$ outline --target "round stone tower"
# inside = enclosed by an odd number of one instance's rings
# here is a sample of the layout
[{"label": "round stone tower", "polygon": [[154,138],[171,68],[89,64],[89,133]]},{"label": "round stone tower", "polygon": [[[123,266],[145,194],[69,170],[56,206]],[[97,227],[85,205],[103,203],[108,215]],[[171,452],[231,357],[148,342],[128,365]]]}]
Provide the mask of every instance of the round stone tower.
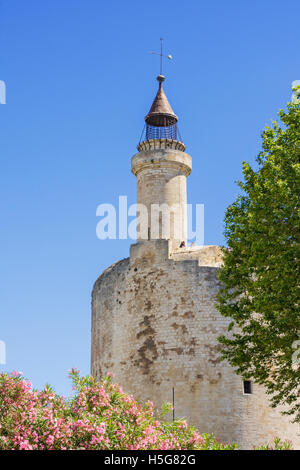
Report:
[{"label": "round stone tower", "polygon": [[175,418],[185,417],[202,432],[212,433],[223,441],[237,442],[244,449],[270,442],[276,437],[292,441],[294,448],[300,448],[299,426],[290,422],[288,416],[282,416],[279,409],[270,408],[268,398],[263,388],[254,383],[243,381],[228,364],[220,361],[218,337],[226,331],[229,320],[221,316],[215,307],[217,293],[220,286],[216,275],[222,261],[218,246],[186,247],[186,178],[191,171],[191,158],[186,152],[178,131],[177,119],[162,88],[163,76],[158,76],[159,89],[152,106],[146,117],[145,139],[138,145],[138,153],[132,157],[132,171],[137,178],[137,194],[139,218],[137,243],[131,246],[130,257],[115,263],[103,272],[94,285],[92,296],[92,348],[91,373],[98,378],[110,371],[115,372],[115,379],[124,389],[141,401],[152,400],[158,408],[166,401],[174,403]]}]

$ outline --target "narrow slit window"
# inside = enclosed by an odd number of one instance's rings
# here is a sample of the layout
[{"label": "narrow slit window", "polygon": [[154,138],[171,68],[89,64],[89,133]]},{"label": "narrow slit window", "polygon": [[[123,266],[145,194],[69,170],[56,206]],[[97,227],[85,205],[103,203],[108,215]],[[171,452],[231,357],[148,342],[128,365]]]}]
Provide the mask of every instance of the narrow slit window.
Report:
[{"label": "narrow slit window", "polygon": [[252,394],[252,385],[251,381],[245,380],[243,382],[243,386],[244,394]]}]

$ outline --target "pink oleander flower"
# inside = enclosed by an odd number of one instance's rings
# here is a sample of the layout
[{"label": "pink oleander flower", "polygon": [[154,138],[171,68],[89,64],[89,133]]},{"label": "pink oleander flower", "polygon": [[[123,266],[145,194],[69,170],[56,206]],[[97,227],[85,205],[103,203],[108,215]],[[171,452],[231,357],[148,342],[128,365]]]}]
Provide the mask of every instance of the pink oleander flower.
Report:
[{"label": "pink oleander flower", "polygon": [[218,443],[212,436],[204,437],[193,428],[188,426],[187,421],[166,422],[160,421],[155,416],[154,405],[150,400],[145,404],[138,403],[133,396],[124,393],[122,387],[112,381],[113,374],[110,373],[100,381],[96,381],[93,377],[80,377],[79,371],[74,368],[69,373],[73,381],[74,396],[69,399],[55,394],[49,386],[40,391],[33,391],[31,383],[22,377],[22,373],[14,372],[10,374],[0,372],[0,450],[12,449],[17,450],[39,450],[58,449],[63,450],[86,449],[126,449],[130,450],[157,449],[165,450],[214,448],[215,449],[232,448],[233,446]]}]

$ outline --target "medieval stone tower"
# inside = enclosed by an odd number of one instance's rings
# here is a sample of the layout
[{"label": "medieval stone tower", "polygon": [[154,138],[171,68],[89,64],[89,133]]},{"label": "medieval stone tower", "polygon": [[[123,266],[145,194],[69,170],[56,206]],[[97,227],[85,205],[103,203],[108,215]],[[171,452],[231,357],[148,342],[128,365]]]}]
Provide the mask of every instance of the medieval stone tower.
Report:
[{"label": "medieval stone tower", "polygon": [[[176,418],[185,417],[202,432],[213,432],[217,438],[226,442],[233,441],[248,449],[260,444],[269,442],[278,437],[292,441],[295,448],[300,448],[300,427],[290,423],[289,418],[281,415],[278,409],[270,409],[264,389],[253,383],[244,383],[225,362],[220,362],[217,337],[225,331],[228,320],[220,315],[215,307],[216,295],[219,288],[217,272],[222,261],[218,246],[187,247],[186,180],[192,169],[192,159],[186,152],[178,132],[177,119],[165,95],[162,84],[165,77],[160,75],[158,92],[146,119],[146,132],[144,140],[138,145],[138,153],[132,157],[132,171],[137,179],[137,201],[145,210],[138,227],[138,242],[131,246],[130,257],[117,262],[102,273],[94,285],[92,296],[92,374],[99,378],[108,371],[113,371],[117,382],[141,401],[151,399],[158,408],[163,402],[174,400]],[[157,206],[172,208],[167,218],[163,218],[163,211],[157,211]]]}]

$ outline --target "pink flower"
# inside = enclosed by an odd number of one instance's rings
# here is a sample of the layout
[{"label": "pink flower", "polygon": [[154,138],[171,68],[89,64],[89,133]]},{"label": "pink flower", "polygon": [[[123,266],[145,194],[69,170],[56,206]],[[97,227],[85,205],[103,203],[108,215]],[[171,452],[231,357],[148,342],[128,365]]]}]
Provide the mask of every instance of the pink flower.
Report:
[{"label": "pink flower", "polygon": [[63,450],[88,449],[126,449],[130,450],[149,449],[198,449],[206,442],[200,434],[189,428],[186,421],[175,423],[162,422],[154,418],[154,404],[150,401],[145,405],[137,403],[133,396],[123,393],[123,388],[104,377],[99,383],[92,377],[81,378],[76,369],[72,369],[71,377],[73,381],[75,393],[73,398],[69,399],[57,395],[48,388],[41,391],[33,391],[31,383],[20,377],[19,373],[10,374],[0,373],[0,401],[1,405],[0,422],[0,449],[21,449],[28,450],[59,449]]}]

